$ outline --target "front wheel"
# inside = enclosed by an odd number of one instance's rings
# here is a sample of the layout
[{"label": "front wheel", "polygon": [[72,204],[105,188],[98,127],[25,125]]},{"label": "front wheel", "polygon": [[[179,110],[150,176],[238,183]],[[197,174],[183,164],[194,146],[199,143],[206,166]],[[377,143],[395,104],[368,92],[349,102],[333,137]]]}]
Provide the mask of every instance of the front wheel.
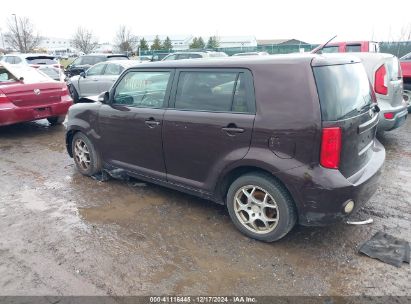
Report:
[{"label": "front wheel", "polygon": [[101,172],[102,168],[99,154],[92,143],[86,135],[78,131],[73,137],[72,142],[72,153],[76,166],[80,173],[87,176],[91,176],[97,173]]},{"label": "front wheel", "polygon": [[250,237],[259,240],[267,242],[272,242],[281,239],[292,229],[296,222],[297,218],[297,212],[293,200],[287,190],[276,180],[268,174],[258,172],[246,174],[240,177],[232,183],[227,194],[227,208],[232,221],[241,232]]}]

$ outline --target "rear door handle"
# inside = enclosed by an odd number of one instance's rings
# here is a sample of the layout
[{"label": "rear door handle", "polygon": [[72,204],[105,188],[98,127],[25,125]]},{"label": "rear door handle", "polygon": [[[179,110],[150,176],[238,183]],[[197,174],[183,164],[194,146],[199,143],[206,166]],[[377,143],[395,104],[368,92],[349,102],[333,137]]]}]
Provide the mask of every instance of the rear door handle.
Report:
[{"label": "rear door handle", "polygon": [[153,119],[155,118],[150,118],[146,120],[145,119],[145,124],[149,126],[151,128],[153,128],[161,124],[160,123],[160,122]]},{"label": "rear door handle", "polygon": [[223,127],[222,130],[228,133],[241,133],[245,132],[245,129],[241,128],[233,127]]}]

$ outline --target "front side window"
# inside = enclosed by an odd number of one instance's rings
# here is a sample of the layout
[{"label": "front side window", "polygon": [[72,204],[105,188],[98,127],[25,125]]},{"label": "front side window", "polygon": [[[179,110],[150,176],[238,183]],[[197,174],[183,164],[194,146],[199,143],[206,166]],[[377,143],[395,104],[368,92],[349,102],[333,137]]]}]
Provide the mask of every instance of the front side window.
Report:
[{"label": "front side window", "polygon": [[168,84],[170,77],[170,72],[156,71],[130,71],[120,81],[116,87],[113,102],[114,104],[118,104],[136,107],[161,108],[163,106]]},{"label": "front side window", "polygon": [[93,76],[102,75],[104,70],[105,64],[98,64],[98,65],[91,67],[87,72],[87,76]]},{"label": "front side window", "polygon": [[252,112],[247,101],[245,75],[241,72],[198,72],[180,72],[175,101],[175,108],[179,109],[218,112],[236,112],[247,113]]}]

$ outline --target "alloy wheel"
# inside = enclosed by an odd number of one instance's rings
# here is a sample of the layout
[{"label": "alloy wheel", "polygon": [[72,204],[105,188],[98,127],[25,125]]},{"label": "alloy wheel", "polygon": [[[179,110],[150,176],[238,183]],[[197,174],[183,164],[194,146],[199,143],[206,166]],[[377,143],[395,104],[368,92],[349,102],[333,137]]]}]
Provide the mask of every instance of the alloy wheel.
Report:
[{"label": "alloy wheel", "polygon": [[90,167],[90,162],[91,162],[89,149],[88,148],[85,142],[79,138],[75,140],[74,149],[74,154],[76,161],[81,168],[87,171]]},{"label": "alloy wheel", "polygon": [[259,234],[265,234],[274,230],[278,224],[279,216],[279,210],[277,204],[271,195],[263,188],[253,185],[248,185],[240,188],[236,193],[234,197],[234,209],[236,216],[242,225],[252,232]]}]

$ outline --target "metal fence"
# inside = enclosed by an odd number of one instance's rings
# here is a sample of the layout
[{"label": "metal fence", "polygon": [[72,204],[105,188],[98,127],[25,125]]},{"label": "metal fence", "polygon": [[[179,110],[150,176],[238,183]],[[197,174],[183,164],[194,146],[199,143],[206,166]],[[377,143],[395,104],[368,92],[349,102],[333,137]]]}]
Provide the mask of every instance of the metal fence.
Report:
[{"label": "metal fence", "polygon": [[[252,52],[266,52],[270,54],[283,54],[305,52],[309,52],[318,46],[318,44],[296,44],[278,45],[272,44],[274,45],[260,45],[256,47],[245,47],[225,48],[221,48],[213,49],[211,50],[224,52],[230,56],[237,53]],[[411,41],[407,41],[403,42],[380,42],[380,52],[389,53],[399,57],[411,52]],[[144,51],[140,51],[140,55],[150,56],[157,55],[160,57],[163,57],[168,54],[176,52],[175,50],[148,50]],[[191,51],[200,51],[198,50],[187,49],[189,50],[180,50],[177,52]]]}]

